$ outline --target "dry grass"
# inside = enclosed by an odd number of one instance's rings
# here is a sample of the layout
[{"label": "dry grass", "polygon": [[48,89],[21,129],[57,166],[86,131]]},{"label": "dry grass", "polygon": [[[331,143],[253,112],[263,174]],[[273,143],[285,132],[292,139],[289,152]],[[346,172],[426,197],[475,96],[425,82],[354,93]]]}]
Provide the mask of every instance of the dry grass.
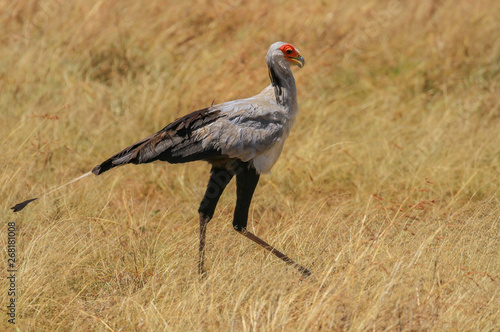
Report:
[{"label": "dry grass", "polygon": [[[494,330],[500,326],[500,250],[499,203],[500,153],[500,2],[496,0],[474,1],[286,1],[173,1],[0,1],[0,117],[2,125],[1,222],[17,221],[18,277],[18,327],[22,330],[180,331],[317,330]],[[196,271],[198,226],[196,210],[205,188],[209,166],[204,164],[127,166],[77,184],[40,201],[15,216],[7,209],[15,203],[38,194],[81,174],[125,146],[157,130],[179,116],[212,103],[253,95],[269,83],[264,59],[268,46],[277,39],[292,42],[301,50],[308,64],[296,73],[301,111],[283,154],[272,173],[261,180],[251,210],[251,229],[311,269],[315,275],[304,281],[298,273],[231,230],[231,220],[235,197],[233,183],[229,186],[208,229],[207,278],[200,281]],[[2,312],[7,302],[6,282],[1,283]],[[0,241],[6,258],[6,235]],[[4,316],[0,326],[9,327]]]}]

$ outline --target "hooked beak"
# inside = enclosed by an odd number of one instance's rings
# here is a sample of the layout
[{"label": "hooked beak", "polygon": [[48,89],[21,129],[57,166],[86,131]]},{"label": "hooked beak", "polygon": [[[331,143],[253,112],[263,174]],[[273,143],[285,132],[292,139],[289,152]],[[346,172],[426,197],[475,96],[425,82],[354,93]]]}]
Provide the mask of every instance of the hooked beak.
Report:
[{"label": "hooked beak", "polygon": [[302,68],[305,64],[305,60],[300,54],[294,57],[287,57],[288,60],[294,63],[300,68]]}]

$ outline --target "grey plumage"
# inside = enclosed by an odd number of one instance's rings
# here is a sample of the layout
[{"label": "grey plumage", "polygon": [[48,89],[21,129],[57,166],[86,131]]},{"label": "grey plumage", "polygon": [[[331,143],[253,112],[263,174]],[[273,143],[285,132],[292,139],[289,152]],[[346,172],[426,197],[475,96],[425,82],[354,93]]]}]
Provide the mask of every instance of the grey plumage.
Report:
[{"label": "grey plumage", "polygon": [[[289,44],[279,42],[272,44],[267,55],[267,63],[272,84],[251,98],[232,101],[212,106],[189,114],[175,121],[160,131],[128,147],[94,168],[92,172],[98,175],[114,167],[130,163],[135,164],[147,163],[158,160],[174,163],[182,163],[197,160],[205,160],[214,164],[223,159],[233,159],[249,162],[259,174],[268,172],[276,162],[283,148],[284,141],[288,136],[298,110],[297,95],[294,78],[290,68],[290,61],[281,48]],[[300,67],[305,62],[299,54],[295,61]]]}]

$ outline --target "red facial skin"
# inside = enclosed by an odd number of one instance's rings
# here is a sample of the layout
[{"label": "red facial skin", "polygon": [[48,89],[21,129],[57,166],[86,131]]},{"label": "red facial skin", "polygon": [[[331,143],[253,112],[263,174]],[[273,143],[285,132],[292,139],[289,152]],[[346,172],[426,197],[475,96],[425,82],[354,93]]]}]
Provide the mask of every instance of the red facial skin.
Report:
[{"label": "red facial skin", "polygon": [[281,46],[280,49],[283,53],[286,59],[296,57],[300,55],[299,53],[292,45],[288,44],[285,44]]}]

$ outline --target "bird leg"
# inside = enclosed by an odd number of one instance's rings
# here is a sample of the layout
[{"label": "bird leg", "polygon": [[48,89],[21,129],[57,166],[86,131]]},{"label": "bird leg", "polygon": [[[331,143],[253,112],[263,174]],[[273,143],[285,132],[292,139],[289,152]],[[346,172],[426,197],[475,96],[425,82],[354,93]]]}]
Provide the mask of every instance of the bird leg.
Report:
[{"label": "bird leg", "polygon": [[267,250],[286,263],[295,267],[306,276],[310,276],[311,272],[306,268],[297,263],[283,253],[279,251],[272,246],[261,239],[246,229],[241,230],[243,231],[236,230],[241,234],[251,240],[258,244]]},{"label": "bird leg", "polygon": [[217,203],[225,188],[232,178],[234,174],[230,171],[224,168],[221,168],[213,166],[211,171],[211,175],[207,187],[205,194],[198,211],[200,220],[200,235],[199,256],[198,269],[200,274],[204,274],[204,259],[205,245],[206,229],[209,222],[213,216]]},{"label": "bird leg", "polygon": [[308,276],[312,273],[307,269],[295,262],[286,255],[273,247],[246,229],[250,204],[257,184],[259,180],[259,174],[257,174],[254,168],[244,164],[242,168],[238,169],[236,173],[237,191],[237,200],[233,222],[233,228],[238,232],[261,246],[288,264],[292,265],[305,275]]},{"label": "bird leg", "polygon": [[205,273],[204,268],[204,260],[205,244],[206,228],[210,219],[205,216],[201,213],[200,214],[200,237],[199,252],[198,271],[201,276]]}]

